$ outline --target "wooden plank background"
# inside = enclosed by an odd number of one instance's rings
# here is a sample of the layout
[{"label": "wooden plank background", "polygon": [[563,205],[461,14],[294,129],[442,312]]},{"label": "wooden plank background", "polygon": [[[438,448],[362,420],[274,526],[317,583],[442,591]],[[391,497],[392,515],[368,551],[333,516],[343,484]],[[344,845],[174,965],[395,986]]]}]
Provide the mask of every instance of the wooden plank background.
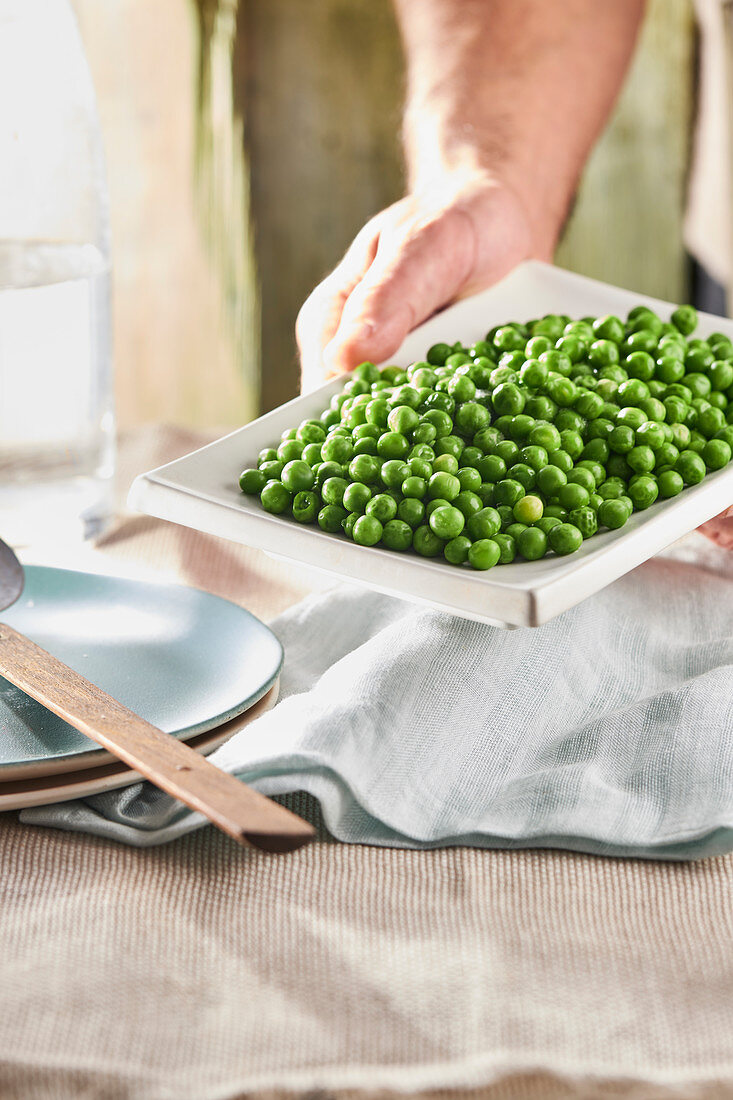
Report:
[{"label": "wooden plank background", "polygon": [[[399,135],[402,77],[400,48],[390,0],[211,0],[75,0],[97,89],[109,164],[115,275],[115,348],[119,415],[123,427],[154,419],[193,425],[231,426],[292,396],[298,387],[293,327],[300,303],[317,280],[336,263],[363,221],[403,192]],[[680,234],[694,100],[695,33],[690,0],[651,0],[633,69],[611,123],[591,158],[557,260],[565,267],[676,301],[687,298],[690,276]]]}]

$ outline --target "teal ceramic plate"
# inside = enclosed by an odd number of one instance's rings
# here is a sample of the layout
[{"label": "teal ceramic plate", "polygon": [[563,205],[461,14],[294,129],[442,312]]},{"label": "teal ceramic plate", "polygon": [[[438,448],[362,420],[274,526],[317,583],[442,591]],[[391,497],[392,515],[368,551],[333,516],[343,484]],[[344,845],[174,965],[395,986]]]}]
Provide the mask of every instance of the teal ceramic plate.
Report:
[{"label": "teal ceramic plate", "polygon": [[[266,694],[277,679],[282,662],[282,647],[272,632],[249,612],[227,601],[195,589],[153,584],[46,567],[27,567],[25,590],[17,603],[0,615],[0,619],[23,633],[154,725],[180,738],[189,739],[215,727],[244,712]],[[96,766],[106,754],[90,740],[0,677],[0,776],[2,780]]]}]

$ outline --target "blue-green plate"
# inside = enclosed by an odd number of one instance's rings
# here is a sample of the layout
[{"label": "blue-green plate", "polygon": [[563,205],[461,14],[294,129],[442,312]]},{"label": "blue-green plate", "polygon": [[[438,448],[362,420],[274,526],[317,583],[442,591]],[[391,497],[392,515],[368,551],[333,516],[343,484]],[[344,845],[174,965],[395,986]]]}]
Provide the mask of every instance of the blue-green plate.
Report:
[{"label": "blue-green plate", "polygon": [[[189,739],[215,727],[244,712],[266,694],[278,678],[282,662],[282,647],[273,633],[246,610],[213,595],[182,586],[149,584],[125,579],[37,566],[26,568],[26,588],[17,603],[0,615],[0,619],[23,633],[154,725],[180,738]],[[5,780],[97,766],[109,754],[0,676],[0,779]]]}]

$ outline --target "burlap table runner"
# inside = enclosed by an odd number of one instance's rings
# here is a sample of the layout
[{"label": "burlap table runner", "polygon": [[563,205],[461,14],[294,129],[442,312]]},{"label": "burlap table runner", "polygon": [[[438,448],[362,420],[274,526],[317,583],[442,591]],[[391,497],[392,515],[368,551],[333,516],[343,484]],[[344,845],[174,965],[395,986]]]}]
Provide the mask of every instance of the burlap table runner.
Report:
[{"label": "burlap table runner", "polygon": [[[133,850],[100,840],[19,826],[11,814],[0,815],[0,926],[4,956],[0,989],[0,1096],[221,1100],[238,1097],[391,1095],[400,1091],[495,1098],[632,1097],[636,1100],[733,1097],[733,857],[683,865],[611,860],[554,852],[506,853],[465,849],[419,852],[338,845],[326,838],[289,858],[274,859],[241,850],[211,828],[156,850]],[[124,518],[98,549],[75,560],[113,571],[179,579],[238,601],[267,618],[300,597],[311,584],[307,575],[248,550],[147,518]],[[184,433],[156,432],[132,439],[123,451],[123,479],[196,444]],[[317,808],[304,802],[296,808],[317,819]]]}]

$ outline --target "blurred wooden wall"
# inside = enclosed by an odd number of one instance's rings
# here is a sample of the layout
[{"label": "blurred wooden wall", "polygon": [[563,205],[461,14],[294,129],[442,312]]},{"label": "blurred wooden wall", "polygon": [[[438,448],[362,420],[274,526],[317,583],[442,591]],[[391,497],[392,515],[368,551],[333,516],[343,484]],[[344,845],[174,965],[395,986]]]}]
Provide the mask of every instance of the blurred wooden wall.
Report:
[{"label": "blurred wooden wall", "polygon": [[[297,391],[297,371],[293,327],[300,303],[318,279],[334,266],[365,219],[403,192],[399,134],[402,87],[401,52],[389,0],[145,0],[75,0],[99,96],[109,166],[115,265],[115,340],[120,418],[124,426],[155,419],[226,427],[285,400]],[[590,160],[557,260],[564,266],[658,296],[681,300],[688,295],[688,266],[680,236],[694,96],[695,34],[690,0],[651,0],[638,52],[613,120]]]}]

